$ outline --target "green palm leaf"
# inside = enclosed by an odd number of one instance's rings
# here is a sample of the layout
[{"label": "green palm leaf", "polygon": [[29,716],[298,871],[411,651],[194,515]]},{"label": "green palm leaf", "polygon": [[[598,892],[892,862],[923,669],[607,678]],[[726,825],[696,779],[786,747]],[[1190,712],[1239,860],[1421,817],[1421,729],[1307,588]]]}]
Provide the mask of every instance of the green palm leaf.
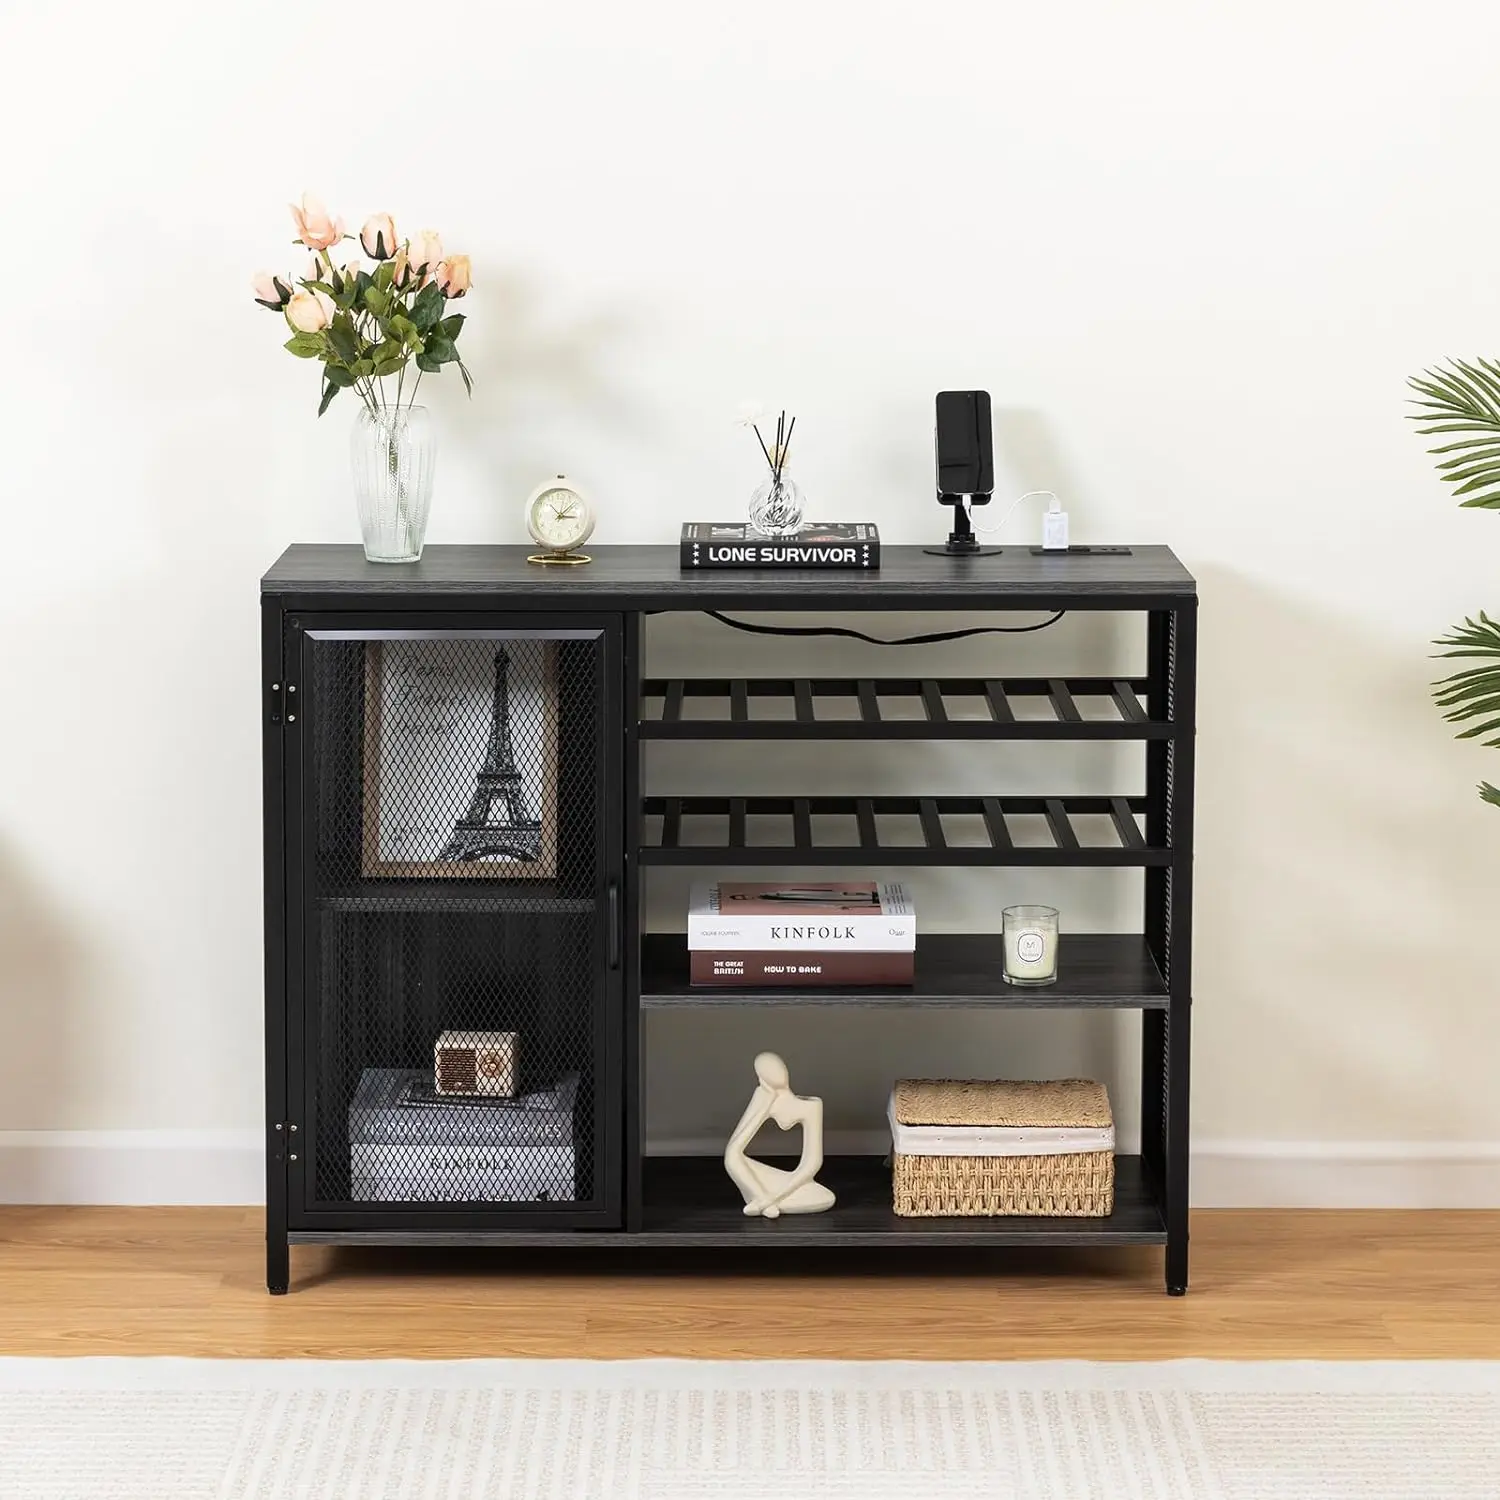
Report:
[{"label": "green palm leaf", "polygon": [[1451,361],[1448,367],[1433,368],[1407,382],[1417,394],[1411,418],[1423,435],[1459,433],[1480,434],[1430,449],[1442,479],[1451,484],[1464,507],[1500,509],[1500,363],[1479,358],[1476,362]]},{"label": "green palm leaf", "polygon": [[1481,611],[1477,620],[1469,619],[1433,644],[1446,648],[1438,653],[1439,658],[1477,660],[1486,664],[1457,671],[1433,684],[1433,696],[1450,723],[1470,725],[1457,735],[1461,739],[1496,736],[1483,741],[1487,746],[1500,747],[1500,623]]}]

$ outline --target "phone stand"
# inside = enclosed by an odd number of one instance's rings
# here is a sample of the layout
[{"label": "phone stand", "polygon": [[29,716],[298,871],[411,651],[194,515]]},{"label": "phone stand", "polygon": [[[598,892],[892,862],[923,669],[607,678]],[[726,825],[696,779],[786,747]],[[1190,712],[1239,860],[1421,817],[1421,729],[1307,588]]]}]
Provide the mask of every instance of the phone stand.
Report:
[{"label": "phone stand", "polygon": [[[922,550],[929,555],[955,557],[975,557],[1000,555],[1002,548],[981,546],[972,528],[969,512],[960,495],[939,494],[939,503],[954,507],[954,525],[944,547],[927,547]],[[969,496],[970,503],[974,505],[987,504],[990,498],[988,494]]]}]

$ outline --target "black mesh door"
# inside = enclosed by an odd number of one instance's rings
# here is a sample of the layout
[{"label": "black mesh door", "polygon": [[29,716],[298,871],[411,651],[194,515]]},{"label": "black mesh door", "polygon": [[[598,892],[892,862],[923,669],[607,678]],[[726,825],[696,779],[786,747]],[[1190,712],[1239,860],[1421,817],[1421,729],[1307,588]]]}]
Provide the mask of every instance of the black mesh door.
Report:
[{"label": "black mesh door", "polygon": [[610,728],[615,631],[602,627],[547,630],[304,630],[301,658],[302,999],[300,1025],[306,1149],[292,1197],[308,1215],[430,1217],[433,1223],[476,1222],[476,1215],[528,1216],[547,1223],[608,1219],[618,1208],[610,1067],[619,1014],[618,839],[610,830],[619,802],[606,795],[619,728]]}]

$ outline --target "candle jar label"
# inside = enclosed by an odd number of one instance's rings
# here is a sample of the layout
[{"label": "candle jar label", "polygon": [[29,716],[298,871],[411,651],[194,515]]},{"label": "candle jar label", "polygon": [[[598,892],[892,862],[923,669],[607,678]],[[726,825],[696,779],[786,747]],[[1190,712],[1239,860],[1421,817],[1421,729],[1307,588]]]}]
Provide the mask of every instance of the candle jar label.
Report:
[{"label": "candle jar label", "polygon": [[1029,931],[1018,934],[1016,944],[1016,953],[1021,962],[1036,963],[1042,959],[1045,945],[1041,933]]}]

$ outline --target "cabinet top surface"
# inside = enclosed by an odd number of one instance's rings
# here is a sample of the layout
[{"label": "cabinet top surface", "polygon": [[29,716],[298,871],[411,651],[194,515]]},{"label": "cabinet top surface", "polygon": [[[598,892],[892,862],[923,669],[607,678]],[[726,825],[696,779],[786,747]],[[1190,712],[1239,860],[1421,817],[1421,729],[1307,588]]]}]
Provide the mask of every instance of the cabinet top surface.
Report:
[{"label": "cabinet top surface", "polygon": [[583,567],[548,567],[527,563],[532,547],[501,545],[432,545],[415,564],[373,564],[353,544],[299,544],[289,547],[263,577],[262,592],[270,596],[365,595],[392,598],[444,595],[532,596],[532,602],[553,607],[570,603],[598,607],[617,600],[679,601],[687,609],[702,601],[786,601],[815,609],[826,600],[837,608],[946,601],[975,608],[1000,606],[1014,598],[1083,599],[1094,596],[1192,597],[1197,589],[1192,576],[1166,545],[1133,546],[1129,555],[1034,556],[1027,545],[1007,546],[1001,555],[968,559],[928,555],[920,546],[882,546],[880,570],[681,569],[676,545],[606,545],[587,548],[593,562]]}]

